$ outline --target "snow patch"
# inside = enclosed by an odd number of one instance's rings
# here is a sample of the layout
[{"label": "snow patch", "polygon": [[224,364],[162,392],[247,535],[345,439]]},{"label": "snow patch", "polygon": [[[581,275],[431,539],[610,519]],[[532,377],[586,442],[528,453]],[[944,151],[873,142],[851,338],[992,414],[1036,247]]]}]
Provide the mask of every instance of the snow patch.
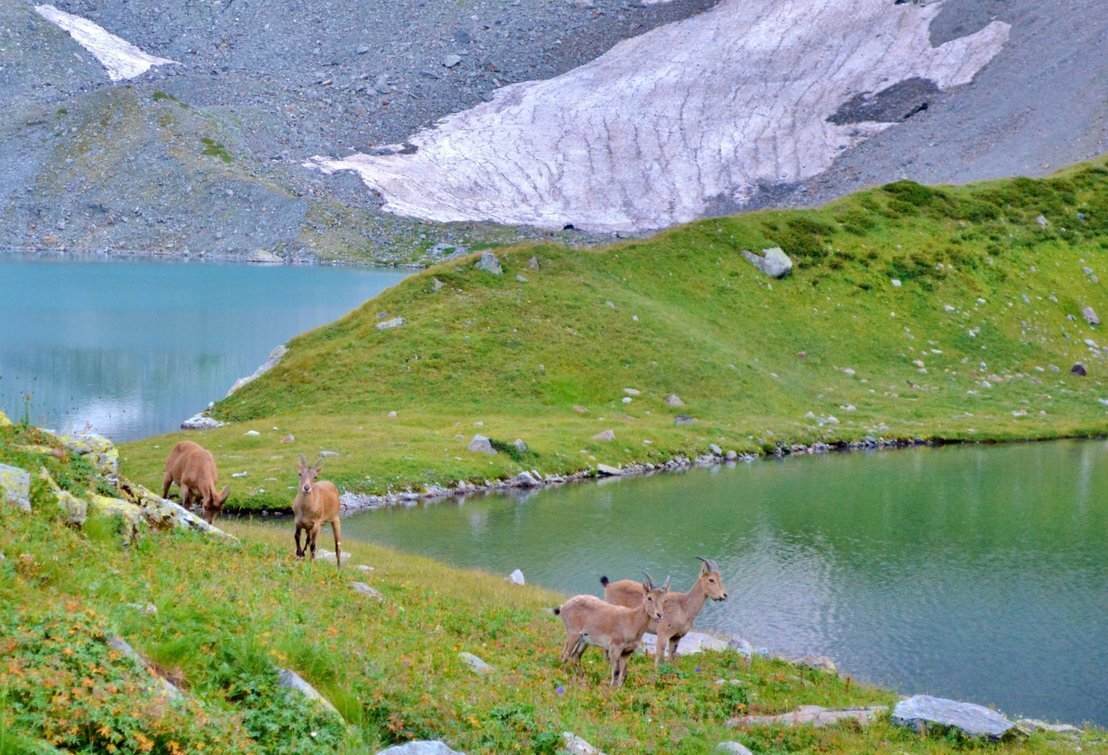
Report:
[{"label": "snow patch", "polygon": [[137,77],[156,65],[173,64],[180,64],[176,61],[150,55],[125,40],[110,33],[97,24],[85,18],[62,11],[50,4],[36,5],[34,10],[41,16],[68,33],[79,44],[95,56],[106,69],[111,80],[118,81]]},{"label": "snow patch", "polygon": [[351,169],[385,198],[388,212],[441,222],[483,220],[556,229],[568,224],[592,231],[642,231],[687,221],[746,202],[763,185],[800,181],[825,171],[840,152],[894,125],[886,122],[832,123],[827,119],[860,93],[875,93],[912,78],[927,79],[940,89],[967,84],[1008,40],[1010,25],[995,21],[975,33],[932,48],[928,28],[943,2],[894,4],[888,0],[830,0],[817,4],[756,0],[724,0],[711,10],[621,42],[596,60],[552,79],[508,85],[496,91],[492,100],[451,116],[409,138],[403,154],[357,154],[341,159],[316,156],[303,165],[329,173]]}]

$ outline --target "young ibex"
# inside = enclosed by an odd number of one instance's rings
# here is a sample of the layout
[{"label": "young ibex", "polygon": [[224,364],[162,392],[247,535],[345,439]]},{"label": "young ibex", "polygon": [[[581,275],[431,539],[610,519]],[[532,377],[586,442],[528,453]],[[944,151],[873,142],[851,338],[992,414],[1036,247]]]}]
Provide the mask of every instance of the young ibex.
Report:
[{"label": "young ibex", "polygon": [[217,492],[218,480],[218,472],[213,454],[193,441],[181,441],[175,445],[167,458],[163,486],[162,498],[167,498],[171,484],[176,484],[180,487],[181,505],[187,508],[194,502],[199,501],[202,505],[203,517],[208,524],[212,524],[229,496],[229,486],[224,487],[222,491]]},{"label": "young ibex", "polygon": [[[317,537],[323,524],[330,523],[334,537],[337,566],[341,567],[341,547],[340,502],[337,488],[329,481],[315,479],[322,467],[322,457],[315,465],[309,466],[301,453],[298,466],[299,478],[297,495],[293,503],[293,510],[295,518],[295,532],[296,554],[298,558],[303,558],[310,547],[311,559],[315,558]],[[304,546],[301,545],[301,530],[305,532]]]},{"label": "young ibex", "polygon": [[[714,560],[697,556],[703,563],[698,579],[687,593],[670,592],[666,595],[662,610],[661,621],[651,621],[647,630],[656,634],[655,667],[664,659],[667,647],[671,663],[676,659],[678,642],[691,630],[708,597],[716,601],[726,600],[727,596],[717,564]],[[638,583],[633,580],[621,580],[611,584],[605,575],[600,580],[604,588],[605,600],[618,606],[633,607],[642,602],[642,594]]]},{"label": "young ibex", "polygon": [[656,587],[648,574],[647,582],[635,583],[638,600],[634,608],[612,605],[590,595],[579,595],[571,598],[553,611],[563,619],[567,635],[565,646],[561,658],[566,661],[578,662],[589,644],[605,649],[611,668],[610,686],[623,686],[629,656],[636,650],[649,623],[661,618],[662,604],[669,586],[669,577],[661,587]]}]

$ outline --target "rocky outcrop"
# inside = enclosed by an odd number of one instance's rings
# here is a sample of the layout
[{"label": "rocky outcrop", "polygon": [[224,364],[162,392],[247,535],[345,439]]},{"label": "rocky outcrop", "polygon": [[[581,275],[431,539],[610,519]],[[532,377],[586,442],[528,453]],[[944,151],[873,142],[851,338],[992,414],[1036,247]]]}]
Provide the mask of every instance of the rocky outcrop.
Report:
[{"label": "rocky outcrop", "polygon": [[992,741],[998,741],[1015,731],[1015,724],[999,713],[980,705],[924,695],[917,695],[898,702],[892,712],[892,722],[919,731],[955,729],[970,737],[982,737]]},{"label": "rocky outcrop", "polygon": [[24,511],[30,511],[30,476],[29,472],[21,468],[0,464],[0,501],[14,505]]},{"label": "rocky outcrop", "polygon": [[[281,344],[274,348],[264,363],[257,368],[252,374],[243,377],[236,380],[228,391],[226,395],[230,396],[247,384],[253,381],[270,370],[278,364],[287,352],[287,345]],[[185,427],[185,423],[182,423],[182,429],[193,429]],[[196,429],[209,429],[205,427]]]}]

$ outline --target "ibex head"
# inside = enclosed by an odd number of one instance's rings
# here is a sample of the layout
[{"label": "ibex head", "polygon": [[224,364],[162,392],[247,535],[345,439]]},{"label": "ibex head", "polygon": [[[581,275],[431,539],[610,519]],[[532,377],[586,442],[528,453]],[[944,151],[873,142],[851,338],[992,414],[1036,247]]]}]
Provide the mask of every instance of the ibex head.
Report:
[{"label": "ibex head", "polygon": [[705,592],[710,599],[717,601],[721,601],[727,599],[727,593],[723,583],[719,568],[715,561],[701,556],[696,557],[703,562],[699,579],[704,585]]}]

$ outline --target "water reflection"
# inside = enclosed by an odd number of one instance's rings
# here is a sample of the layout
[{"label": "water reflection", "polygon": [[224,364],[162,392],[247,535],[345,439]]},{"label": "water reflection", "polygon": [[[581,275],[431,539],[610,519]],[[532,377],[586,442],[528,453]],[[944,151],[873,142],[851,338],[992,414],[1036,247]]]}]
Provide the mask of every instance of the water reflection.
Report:
[{"label": "water reflection", "polygon": [[[183,419],[224,395],[234,379],[253,372],[275,346],[303,331],[335,319],[406,275],[401,272],[343,268],[274,267],[216,264],[41,259],[0,255],[0,380],[0,407],[12,417],[22,417],[27,410],[35,423],[66,430],[89,426],[120,441],[171,430]],[[26,407],[22,395],[31,394]]]},{"label": "water reflection", "polygon": [[706,606],[702,626],[738,633],[756,644],[795,654],[814,652],[831,656],[852,674],[906,691],[940,694],[996,704],[1008,712],[1108,724],[1108,504],[1108,443],[1060,443],[933,449],[761,462],[713,472],[703,470],[537,492],[524,500],[494,497],[376,512],[351,518],[344,529],[349,537],[363,537],[452,562],[505,574],[520,567],[529,581],[569,592],[599,593],[598,576],[673,575],[675,586],[688,587],[698,571],[697,554],[718,560],[731,596],[725,603]]}]

